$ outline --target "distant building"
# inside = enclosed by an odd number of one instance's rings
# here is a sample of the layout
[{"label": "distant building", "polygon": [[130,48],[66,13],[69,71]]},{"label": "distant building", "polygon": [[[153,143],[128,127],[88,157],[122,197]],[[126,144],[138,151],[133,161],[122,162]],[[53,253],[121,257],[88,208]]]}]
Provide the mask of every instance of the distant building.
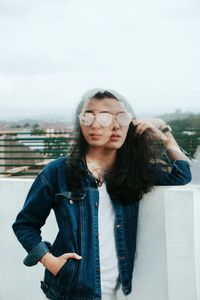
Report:
[{"label": "distant building", "polygon": [[34,172],[33,169],[31,172],[31,165],[35,165],[35,166],[39,165],[43,162],[44,164],[44,159],[43,155],[36,151],[35,151],[28,146],[20,142],[22,141],[17,140],[17,136],[15,134],[14,136],[5,134],[0,137],[0,171],[0,175],[1,177],[17,175],[23,172],[27,173]]},{"label": "distant building", "polygon": [[67,155],[73,142],[73,132],[68,129],[58,130],[60,129],[46,129],[46,134],[44,133],[37,135],[31,134],[31,132],[23,131],[19,133],[15,130],[7,132],[3,131],[0,132],[0,177],[14,176],[27,177],[35,177],[48,162],[58,157],[62,156]]}]

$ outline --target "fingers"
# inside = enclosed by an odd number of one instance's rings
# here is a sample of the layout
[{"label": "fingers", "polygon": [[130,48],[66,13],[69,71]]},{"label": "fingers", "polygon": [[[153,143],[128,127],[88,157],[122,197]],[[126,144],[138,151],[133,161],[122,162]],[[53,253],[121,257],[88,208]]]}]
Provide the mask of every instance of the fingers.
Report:
[{"label": "fingers", "polygon": [[139,136],[143,134],[144,132],[144,131],[148,130],[153,131],[155,130],[155,126],[150,122],[142,120],[133,120],[132,122],[134,126],[136,126],[135,130],[135,134]]},{"label": "fingers", "polygon": [[58,257],[56,257],[52,255],[49,257],[55,258],[51,261],[53,262],[48,263],[48,267],[47,264],[46,262],[46,268],[54,275],[56,275],[67,261],[72,258],[73,259],[75,259],[80,260],[82,257],[75,253],[66,253]]},{"label": "fingers", "polygon": [[142,135],[145,131],[149,133],[150,138],[155,141],[159,141],[163,142],[166,138],[164,134],[153,124],[149,121],[143,120],[133,120],[132,122],[135,127],[135,133],[136,137],[138,137]]},{"label": "fingers", "polygon": [[79,260],[83,258],[82,257],[75,253],[66,253],[61,256],[61,257],[65,259],[66,260],[70,259],[70,258]]},{"label": "fingers", "polygon": [[166,125],[165,121],[161,120],[163,119],[157,118],[146,118],[138,121],[150,122],[153,126],[154,125],[157,129],[161,129],[166,127]]}]

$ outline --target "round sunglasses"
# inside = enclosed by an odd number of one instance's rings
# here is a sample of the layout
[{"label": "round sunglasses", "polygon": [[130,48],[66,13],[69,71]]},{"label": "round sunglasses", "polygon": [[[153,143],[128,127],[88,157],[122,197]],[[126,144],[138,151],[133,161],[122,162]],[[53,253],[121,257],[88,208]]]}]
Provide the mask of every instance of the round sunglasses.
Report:
[{"label": "round sunglasses", "polygon": [[96,115],[90,112],[84,112],[79,115],[79,117],[80,123],[85,126],[91,126],[93,123],[95,119],[97,119],[96,120],[100,126],[105,127],[110,126],[113,121],[114,118],[118,123],[121,126],[127,126],[131,123],[132,119],[132,115],[130,113],[126,112],[121,112],[116,115],[112,115],[111,113],[107,112],[101,112]]}]

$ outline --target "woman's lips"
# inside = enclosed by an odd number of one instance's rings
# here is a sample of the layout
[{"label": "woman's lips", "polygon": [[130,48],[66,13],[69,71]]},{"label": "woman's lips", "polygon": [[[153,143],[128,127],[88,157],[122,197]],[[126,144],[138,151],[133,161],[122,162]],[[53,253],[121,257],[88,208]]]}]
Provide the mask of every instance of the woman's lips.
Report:
[{"label": "woman's lips", "polygon": [[110,138],[112,141],[118,141],[119,140],[121,136],[119,135],[111,135]]},{"label": "woman's lips", "polygon": [[98,139],[103,135],[95,134],[90,134],[91,138],[94,139]]},{"label": "woman's lips", "polygon": [[[90,136],[93,140],[97,140],[101,138],[103,136],[100,134],[91,133]],[[118,141],[121,137],[122,136],[114,134],[110,136],[110,140],[114,141]]]}]

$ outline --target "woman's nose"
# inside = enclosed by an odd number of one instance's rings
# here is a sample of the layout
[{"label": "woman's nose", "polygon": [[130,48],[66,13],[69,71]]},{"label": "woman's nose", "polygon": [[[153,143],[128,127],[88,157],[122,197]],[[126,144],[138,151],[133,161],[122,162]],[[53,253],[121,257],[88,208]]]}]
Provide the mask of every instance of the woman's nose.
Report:
[{"label": "woman's nose", "polygon": [[113,128],[115,128],[119,129],[120,127],[119,123],[117,122],[116,118],[113,118]]},{"label": "woman's nose", "polygon": [[93,123],[91,125],[92,128],[101,128],[101,127],[96,119],[96,118],[95,116]]}]

